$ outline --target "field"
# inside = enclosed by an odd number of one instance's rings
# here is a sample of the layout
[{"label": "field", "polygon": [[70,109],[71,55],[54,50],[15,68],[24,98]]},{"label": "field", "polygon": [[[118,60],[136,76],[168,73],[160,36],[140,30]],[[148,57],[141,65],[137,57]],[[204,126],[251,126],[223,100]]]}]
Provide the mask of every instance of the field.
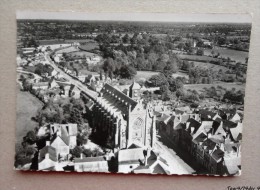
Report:
[{"label": "field", "polygon": [[94,53],[83,51],[74,51],[76,52],[72,52],[68,53],[69,56],[76,57],[84,57],[85,56],[86,57],[96,55]]},{"label": "field", "polygon": [[245,58],[248,57],[248,52],[241,51],[229,49],[219,48],[220,47],[216,47],[211,50],[209,49],[204,50],[204,54],[206,55],[210,55],[212,50],[216,53],[214,54],[220,53],[220,56],[224,58],[230,57],[231,59],[237,61],[235,62],[239,62],[244,63],[245,62]]},{"label": "field", "polygon": [[98,43],[94,42],[89,42],[84,45],[80,45],[79,48],[80,49],[86,51],[90,51],[94,49],[99,49],[99,47]]},{"label": "field", "polygon": [[232,90],[230,89],[235,88],[237,90],[245,91],[245,84],[234,83],[230,83],[218,82],[219,83],[209,84],[192,84],[184,85],[184,87],[187,91],[188,89],[192,90],[195,90],[200,93],[204,91],[204,88],[209,88],[213,86],[216,88],[218,87],[216,86],[220,86],[227,89],[228,90]]},{"label": "field", "polygon": [[138,80],[136,81],[140,80],[144,79],[145,80],[149,80],[147,79],[151,78],[151,76],[159,74],[159,72],[151,71],[137,71],[137,74],[135,76],[135,80]]},{"label": "field", "polygon": [[76,51],[78,51],[78,50],[75,46],[71,46],[71,47],[66,48],[56,51],[56,54],[68,53]]},{"label": "field", "polygon": [[195,67],[199,67],[205,69],[213,69],[211,70],[218,72],[221,68],[223,72],[227,72],[225,71],[230,70],[228,68],[223,66],[210,63],[200,62],[195,62],[197,61],[193,62]]},{"label": "field", "polygon": [[84,39],[71,39],[63,40],[54,39],[50,40],[39,40],[39,44],[42,45],[50,45],[57,44],[70,43],[77,42],[81,43],[93,41],[94,40]]},{"label": "field", "polygon": [[34,117],[38,109],[42,107],[42,103],[35,97],[28,92],[26,92],[20,91],[18,84],[17,85],[17,104],[16,133],[16,137],[17,143],[20,143],[27,132],[34,129],[38,124],[30,119],[33,117]]},{"label": "field", "polygon": [[206,56],[190,55],[189,55],[182,54],[178,55],[180,59],[188,60],[191,61],[206,62],[214,61],[215,62],[219,61],[219,59]]},{"label": "field", "polygon": [[[159,74],[161,72],[151,71],[137,71],[137,74],[135,76],[135,80],[149,80],[147,79],[151,78],[151,76]],[[175,73],[172,75],[174,78],[179,77],[184,77],[188,79],[188,75],[186,73],[178,72],[176,73]]]}]

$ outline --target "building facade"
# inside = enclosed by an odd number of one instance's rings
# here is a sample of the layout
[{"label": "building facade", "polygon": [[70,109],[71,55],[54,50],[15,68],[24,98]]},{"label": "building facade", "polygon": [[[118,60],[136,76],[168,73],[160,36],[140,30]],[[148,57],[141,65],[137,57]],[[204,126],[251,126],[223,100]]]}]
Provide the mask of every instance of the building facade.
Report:
[{"label": "building facade", "polygon": [[99,135],[102,135],[102,141],[105,142],[104,144],[115,150],[116,149],[123,149],[127,148],[133,144],[141,146],[149,147],[153,147],[156,137],[155,121],[155,117],[153,114],[152,106],[148,104],[144,105],[141,100],[136,101],[117,89],[108,84],[105,84],[100,93],[100,97],[98,97],[95,104],[93,108],[93,122],[94,132]]}]

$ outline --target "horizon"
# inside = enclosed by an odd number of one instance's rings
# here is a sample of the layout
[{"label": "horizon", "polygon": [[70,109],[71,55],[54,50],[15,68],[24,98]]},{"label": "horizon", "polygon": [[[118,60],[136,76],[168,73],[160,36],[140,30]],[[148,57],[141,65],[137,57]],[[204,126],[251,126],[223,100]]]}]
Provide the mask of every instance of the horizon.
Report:
[{"label": "horizon", "polygon": [[[208,24],[206,23],[215,24],[252,24],[252,14],[236,14],[214,13],[208,13],[204,14],[198,13],[183,14],[169,13],[97,13],[75,12],[48,12],[20,11],[16,11],[16,20],[30,20],[53,21],[64,21],[85,22],[89,21],[96,22],[113,22],[111,21],[118,22],[149,22],[172,23],[186,23],[184,24],[193,23],[199,23]],[[117,18],[120,17],[120,19]]]}]

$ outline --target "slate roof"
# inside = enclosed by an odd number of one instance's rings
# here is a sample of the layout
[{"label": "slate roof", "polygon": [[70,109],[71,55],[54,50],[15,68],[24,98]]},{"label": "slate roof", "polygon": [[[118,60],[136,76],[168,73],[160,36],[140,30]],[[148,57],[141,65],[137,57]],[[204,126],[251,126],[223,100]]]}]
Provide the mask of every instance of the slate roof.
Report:
[{"label": "slate roof", "polygon": [[137,89],[141,89],[141,87],[138,83],[134,82],[130,85],[129,89],[136,90]]},{"label": "slate roof", "polygon": [[207,139],[207,135],[203,132],[200,133],[192,140],[197,144],[206,140]]},{"label": "slate roof", "polygon": [[224,158],[224,160],[227,171],[228,174],[231,175],[237,174],[239,172],[239,168],[241,165],[241,157],[234,157],[232,158]]},{"label": "slate roof", "polygon": [[143,149],[141,148],[137,148],[133,149],[128,149],[120,150],[118,153],[118,160],[119,164],[128,164],[137,163],[144,162],[144,158]]},{"label": "slate roof", "polygon": [[74,160],[75,163],[88,162],[100,162],[105,161],[106,163],[106,159],[104,157],[100,156],[98,157],[90,157],[76,158]]},{"label": "slate roof", "polygon": [[232,128],[231,127],[230,132],[232,136],[232,137],[235,141],[239,140],[243,137],[241,136],[242,134],[242,123],[238,123],[237,126],[238,127]]},{"label": "slate roof", "polygon": [[50,146],[46,146],[42,148],[39,152],[39,162],[40,162],[45,159],[45,156],[48,152],[49,154],[49,158],[53,161],[57,161],[56,150],[56,149]]},{"label": "slate roof", "polygon": [[214,114],[214,112],[203,109],[202,108],[199,112],[200,115],[201,113],[201,118],[203,119],[212,120],[216,114],[215,112]]},{"label": "slate roof", "polygon": [[[128,112],[128,108],[129,104],[131,106],[131,110],[133,110],[137,104],[137,102],[132,99],[122,92],[113,87],[106,83],[100,92],[104,94],[101,97],[102,100],[106,103],[108,107],[116,109],[118,111],[122,112],[123,114],[127,114]],[[116,95],[117,97],[117,98],[115,97]],[[120,97],[120,101],[119,99]]]},{"label": "slate roof", "polygon": [[217,163],[220,162],[224,155],[224,153],[221,149],[217,149],[212,153],[212,157]]},{"label": "slate roof", "polygon": [[[195,134],[199,128],[201,124],[199,122],[192,118],[188,119],[187,123],[189,123],[188,129],[187,129],[190,133],[193,132],[191,133]],[[191,128],[195,128],[194,129],[192,132],[191,129]]]}]

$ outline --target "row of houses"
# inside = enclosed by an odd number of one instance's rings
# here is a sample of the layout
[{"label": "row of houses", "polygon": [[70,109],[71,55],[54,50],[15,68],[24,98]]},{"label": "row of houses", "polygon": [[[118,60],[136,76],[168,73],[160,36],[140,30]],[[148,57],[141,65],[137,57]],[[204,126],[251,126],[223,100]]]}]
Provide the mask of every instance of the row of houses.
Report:
[{"label": "row of houses", "polygon": [[28,90],[33,94],[37,96],[38,98],[42,99],[43,102],[48,102],[49,99],[51,99],[54,101],[55,101],[61,98],[72,97],[76,99],[80,98],[81,92],[81,90],[73,84],[61,82],[58,81],[53,78],[49,79],[51,80],[40,81],[36,81],[33,79],[31,80],[30,87]]},{"label": "row of houses", "polygon": [[235,110],[219,110],[214,112],[204,109],[202,109],[197,112],[187,113],[188,112],[180,113],[172,111],[172,115],[168,115],[164,113],[157,113],[157,127],[160,134],[171,142],[174,148],[180,148],[190,155],[189,162],[195,162],[207,169],[210,174],[222,175],[227,174],[232,175],[240,173],[241,151],[240,145],[242,137],[242,128],[241,117]]}]

